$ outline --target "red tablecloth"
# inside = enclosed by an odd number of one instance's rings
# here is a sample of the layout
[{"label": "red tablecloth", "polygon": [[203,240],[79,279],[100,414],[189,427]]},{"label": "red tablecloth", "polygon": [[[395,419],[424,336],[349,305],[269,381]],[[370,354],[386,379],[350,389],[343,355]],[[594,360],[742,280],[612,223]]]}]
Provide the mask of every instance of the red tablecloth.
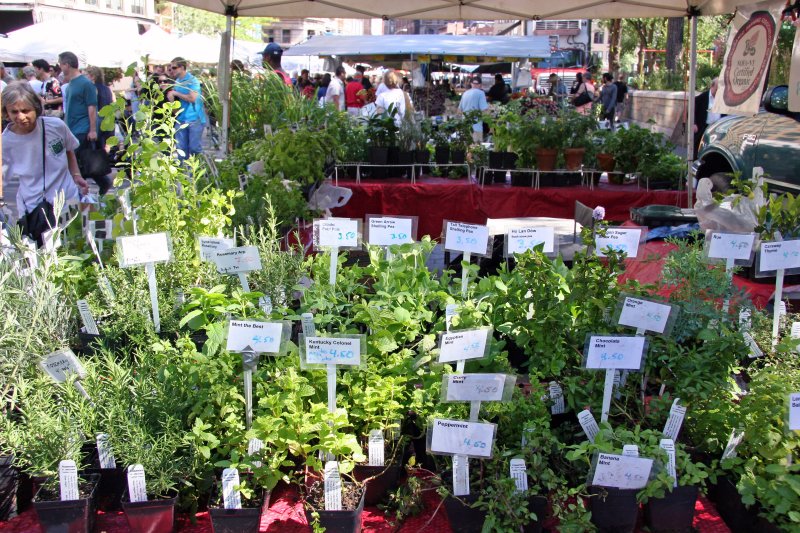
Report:
[{"label": "red tablecloth", "polygon": [[602,184],[597,188],[569,187],[535,189],[522,187],[500,186],[480,186],[468,180],[452,180],[441,178],[423,178],[413,185],[405,180],[362,181],[359,185],[353,181],[339,180],[339,185],[351,189],[354,193],[346,206],[332,210],[335,217],[363,218],[367,214],[406,215],[419,217],[418,238],[427,235],[438,237],[441,233],[443,221],[448,220],[484,224],[487,218],[503,218],[533,216],[573,219],[575,200],[592,207],[603,206],[606,210],[606,219],[620,222],[630,219],[630,208],[654,204],[686,206],[686,193],[678,191],[647,191],[632,185],[617,186]]}]

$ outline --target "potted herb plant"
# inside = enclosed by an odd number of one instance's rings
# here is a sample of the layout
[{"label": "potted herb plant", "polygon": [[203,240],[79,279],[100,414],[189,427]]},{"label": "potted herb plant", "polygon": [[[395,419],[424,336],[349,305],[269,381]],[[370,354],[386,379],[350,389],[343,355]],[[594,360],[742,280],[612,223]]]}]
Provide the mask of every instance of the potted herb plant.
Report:
[{"label": "potted herb plant", "polygon": [[[396,146],[396,139],[398,128],[395,123],[394,118],[396,111],[394,108],[389,111],[379,114],[375,114],[368,119],[366,127],[366,133],[369,145],[368,152],[369,163],[373,165],[384,165],[388,164],[389,147]],[[376,167],[372,169],[372,176],[376,178],[385,178],[387,174],[385,168]]]},{"label": "potted herb plant", "polygon": [[592,148],[592,132],[597,128],[597,124],[593,116],[587,115],[583,115],[571,110],[560,118],[564,123],[566,137],[564,147],[564,152],[565,166],[567,170],[579,170],[584,161],[587,151]]},{"label": "potted herb plant", "polygon": [[[495,149],[489,153],[489,167],[499,169],[514,169],[516,165],[518,155],[512,151],[512,142],[514,138],[514,130],[518,127],[519,115],[504,107],[501,112],[491,120],[492,140]],[[487,176],[487,181],[491,183],[505,183],[506,173],[504,172],[492,171]],[[512,181],[514,176],[512,172]]]},{"label": "potted herb plant", "polygon": [[[263,476],[266,469],[262,462],[254,458],[240,457],[237,451],[233,451],[230,460],[217,462],[216,466],[225,468],[220,479],[215,481],[209,502],[209,512],[215,533],[241,533],[258,532],[262,514],[268,509],[270,500],[270,491],[260,488],[259,478]],[[263,457],[264,453],[258,453],[258,457]],[[230,489],[226,491],[226,485],[231,485]]]}]

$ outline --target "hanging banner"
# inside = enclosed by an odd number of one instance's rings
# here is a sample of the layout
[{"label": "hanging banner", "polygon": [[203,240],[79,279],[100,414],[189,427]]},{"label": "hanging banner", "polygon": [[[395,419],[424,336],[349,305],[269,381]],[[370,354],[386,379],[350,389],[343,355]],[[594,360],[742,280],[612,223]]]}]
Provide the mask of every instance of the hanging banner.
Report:
[{"label": "hanging banner", "polygon": [[740,6],[733,20],[732,30],[729,36],[725,58],[719,79],[715,102],[712,111],[716,113],[744,115],[758,113],[765,77],[767,73],[771,54],[776,41],[781,17],[781,12],[785,4],[783,0],[773,0],[746,6]]},{"label": "hanging banner", "polygon": [[789,103],[788,101],[789,110],[795,112],[800,112],[800,18],[795,23],[795,37],[793,45],[793,50],[791,62],[789,81]]}]

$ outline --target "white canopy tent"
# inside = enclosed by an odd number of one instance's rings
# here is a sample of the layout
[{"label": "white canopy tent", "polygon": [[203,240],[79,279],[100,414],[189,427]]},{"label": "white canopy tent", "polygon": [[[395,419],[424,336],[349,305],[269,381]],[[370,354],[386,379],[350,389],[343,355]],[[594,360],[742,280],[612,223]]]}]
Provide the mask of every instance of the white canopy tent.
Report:
[{"label": "white canopy tent", "polygon": [[[687,113],[689,117],[693,116],[696,78],[697,36],[697,16],[733,13],[739,5],[753,4],[753,0],[662,0],[655,2],[644,0],[563,0],[556,2],[549,0],[407,0],[403,2],[377,2],[373,0],[174,0],[178,3],[226,15],[228,24],[226,34],[230,40],[233,17],[242,16],[360,18],[401,19],[490,20],[506,20],[510,19],[529,20],[582,18],[595,19],[652,17],[690,17],[690,74]],[[227,97],[223,97],[223,144],[227,147],[227,129],[229,121],[229,83],[225,84]],[[691,128],[687,128],[688,166],[693,158],[693,142]],[[692,196],[692,184],[688,183],[690,205]],[[224,65],[220,65],[220,72],[227,72]]]}]

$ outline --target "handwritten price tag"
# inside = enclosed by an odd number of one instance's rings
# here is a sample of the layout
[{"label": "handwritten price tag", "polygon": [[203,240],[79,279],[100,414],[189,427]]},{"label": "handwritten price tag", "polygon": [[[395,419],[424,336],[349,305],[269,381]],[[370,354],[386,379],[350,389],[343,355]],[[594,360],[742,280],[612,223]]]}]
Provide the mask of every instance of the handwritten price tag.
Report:
[{"label": "handwritten price tag", "polygon": [[489,234],[488,227],[484,225],[470,224],[458,222],[450,222],[446,222],[445,237],[445,250],[457,251],[485,255],[487,254]]},{"label": "handwritten price tag", "polygon": [[800,431],[800,393],[794,393],[790,395],[789,427],[790,430]]},{"label": "handwritten price tag", "polygon": [[171,251],[169,241],[168,233],[157,233],[155,234],[149,234],[132,236],[120,237],[117,240],[120,250],[120,267],[125,268],[132,266],[150,263],[165,262],[170,261],[171,257]]},{"label": "handwritten price tag", "polygon": [[800,267],[800,240],[789,240],[777,242],[768,242],[762,243],[761,248],[760,264],[759,271],[764,272],[775,271],[781,269],[792,269]]},{"label": "handwritten price tag", "polygon": [[444,388],[446,392],[444,401],[448,402],[463,401],[502,401],[508,376],[504,374],[482,374],[472,373],[470,374],[462,374],[446,375],[444,378]]},{"label": "handwritten price tag", "polygon": [[314,220],[313,225],[313,242],[316,249],[329,248],[357,248],[359,245],[359,235],[358,220],[342,218],[330,218]]},{"label": "handwritten price tag", "polygon": [[307,364],[326,364],[347,365],[356,366],[361,364],[361,338],[312,337],[305,337],[305,355]]},{"label": "handwritten price tag", "polygon": [[653,464],[653,459],[611,454],[600,453],[592,480],[592,485],[625,489],[641,489],[647,484]]},{"label": "handwritten price tag", "polygon": [[543,244],[543,253],[547,254],[551,254],[555,253],[555,229],[552,227],[522,227],[520,228],[510,228],[507,235],[507,243],[508,255],[525,252],[533,249],[538,245]]},{"label": "handwritten price tag", "polygon": [[449,362],[481,358],[486,356],[488,336],[490,329],[486,328],[480,329],[456,331],[442,334],[440,338],[440,349],[439,362]]},{"label": "handwritten price tag", "polygon": [[487,458],[492,457],[492,447],[496,426],[489,423],[470,422],[457,420],[434,419],[432,429],[430,451],[435,454],[458,455]]},{"label": "handwritten price tag", "polygon": [[639,228],[607,228],[605,236],[597,235],[595,239],[596,254],[600,257],[605,257],[604,251],[608,249],[626,253],[628,258],[637,258],[639,245],[642,235],[642,230]]},{"label": "handwritten price tag", "polygon": [[231,352],[240,352],[244,350],[248,347],[257,353],[280,353],[282,337],[284,326],[283,322],[266,322],[231,320],[229,323],[226,349]]},{"label": "handwritten price tag", "polygon": [[630,297],[626,297],[624,300],[618,324],[657,333],[664,333],[672,308],[668,305],[642,299]]},{"label": "handwritten price tag", "polygon": [[621,336],[591,336],[588,345],[586,368],[591,369],[618,369],[637,370],[641,368],[645,344],[645,337]]},{"label": "handwritten price tag", "polygon": [[413,218],[395,217],[370,217],[368,220],[368,242],[372,245],[387,246],[414,242],[413,233]]},{"label": "handwritten price tag", "polygon": [[262,267],[260,258],[258,248],[253,246],[226,249],[215,252],[213,258],[219,273],[224,274],[236,274],[246,272],[261,270]]},{"label": "handwritten price tag", "polygon": [[708,257],[714,259],[749,260],[753,249],[755,234],[719,233],[715,232],[711,234],[708,249]]},{"label": "handwritten price tag", "polygon": [[63,383],[69,374],[75,374],[81,378],[85,377],[85,371],[74,353],[69,349],[63,349],[48,355],[45,359],[40,362],[40,365],[47,374],[56,382]]},{"label": "handwritten price tag", "polygon": [[229,238],[209,237],[202,236],[198,238],[199,243],[200,259],[203,261],[214,261],[215,254],[219,251],[229,249],[235,247],[234,239]]}]

